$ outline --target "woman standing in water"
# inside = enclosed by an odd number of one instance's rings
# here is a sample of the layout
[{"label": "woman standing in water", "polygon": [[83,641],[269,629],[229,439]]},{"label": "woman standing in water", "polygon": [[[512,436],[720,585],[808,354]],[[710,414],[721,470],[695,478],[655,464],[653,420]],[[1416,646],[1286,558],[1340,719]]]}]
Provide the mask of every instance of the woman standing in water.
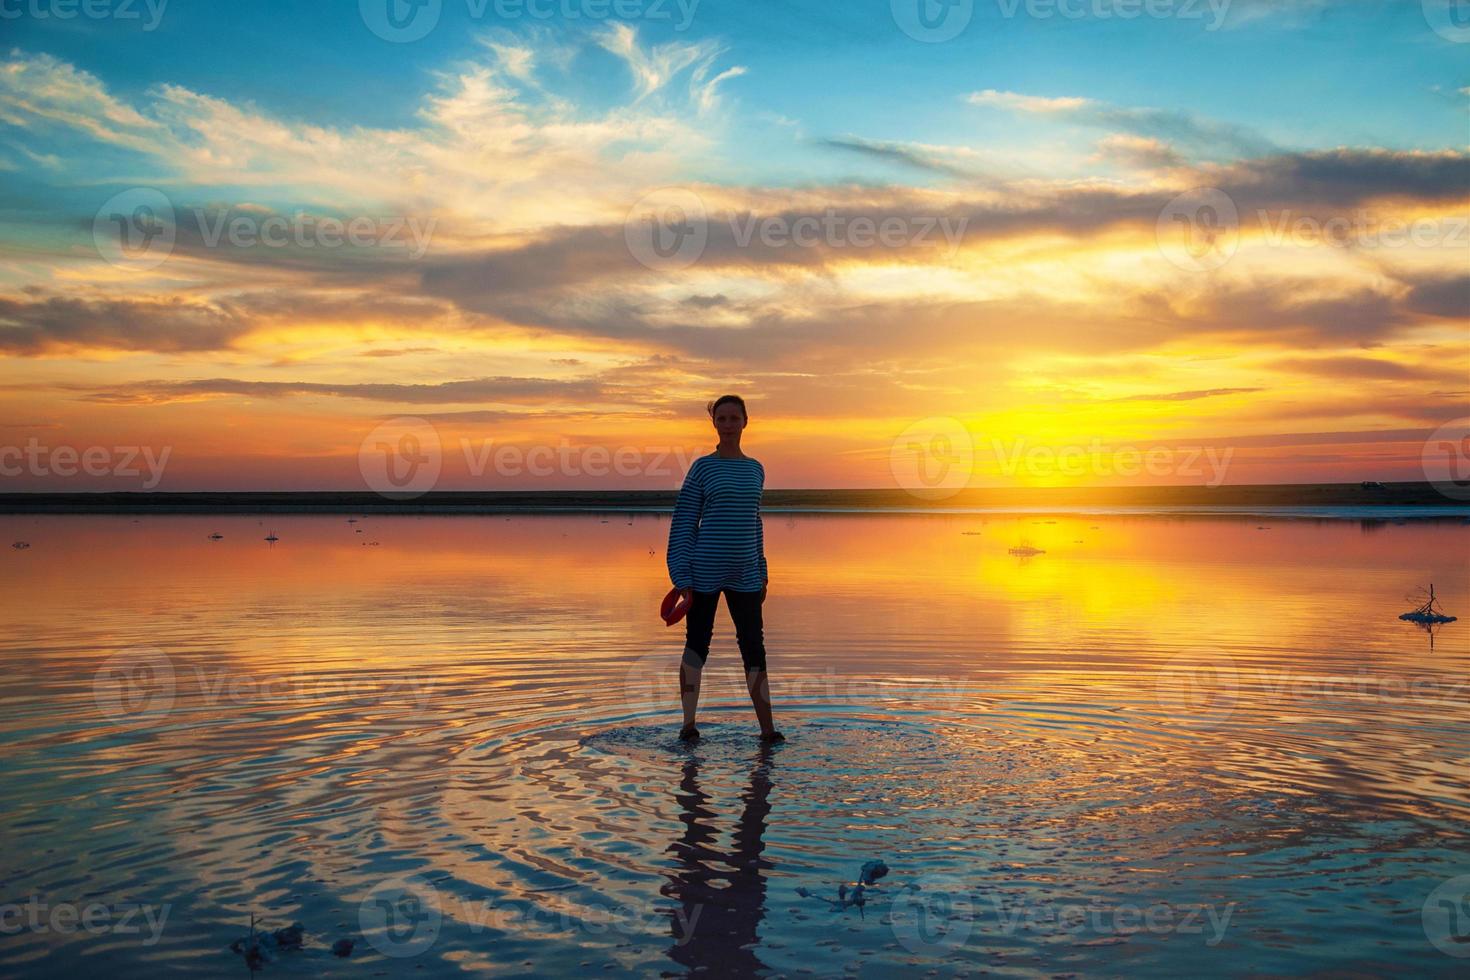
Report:
[{"label": "woman standing in water", "polygon": [[742,398],[726,394],[707,407],[720,440],[715,451],[694,461],[681,488],[670,527],[666,564],[673,584],[692,604],[687,615],[686,642],[680,669],[680,690],[684,718],[679,738],[689,741],[700,737],[695,723],[702,673],[708,655],[720,594],[725,596],[745,669],[747,687],[760,725],[762,741],[776,742],[785,740],[773,725],[763,637],[762,607],[768,582],[760,508],[765,473],[761,463],[740,450],[740,437],[749,420]]}]

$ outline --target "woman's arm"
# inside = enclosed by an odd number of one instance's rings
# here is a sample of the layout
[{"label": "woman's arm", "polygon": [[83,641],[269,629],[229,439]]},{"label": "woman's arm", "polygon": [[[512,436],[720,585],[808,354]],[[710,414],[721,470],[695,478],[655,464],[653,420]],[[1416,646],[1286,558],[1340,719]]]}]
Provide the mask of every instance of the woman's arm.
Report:
[{"label": "woman's arm", "polygon": [[758,501],[756,511],[756,540],[759,559],[759,566],[763,583],[769,580],[763,540],[763,521],[760,511],[760,505]]},{"label": "woman's arm", "polygon": [[[756,535],[757,551],[759,558],[759,566],[763,583],[769,581],[763,538],[763,522],[760,505],[760,497],[758,497],[756,507]],[[764,470],[762,465],[760,469],[761,477],[761,493],[763,496]]]},{"label": "woman's arm", "polygon": [[703,469],[697,460],[686,476],[678,496],[670,527],[666,559],[668,571],[674,587],[679,589],[692,588],[692,561],[696,534],[704,503]]}]

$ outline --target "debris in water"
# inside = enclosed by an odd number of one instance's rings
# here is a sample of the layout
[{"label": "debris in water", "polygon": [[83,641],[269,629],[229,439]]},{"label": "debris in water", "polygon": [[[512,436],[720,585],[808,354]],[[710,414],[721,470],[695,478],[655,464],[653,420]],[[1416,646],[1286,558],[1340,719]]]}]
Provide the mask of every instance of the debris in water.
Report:
[{"label": "debris in water", "polygon": [[275,535],[273,529],[264,540],[268,542],[275,542],[280,539]]},{"label": "debris in water", "polygon": [[31,547],[30,542],[18,540],[12,544],[13,549],[24,550]]},{"label": "debris in water", "polygon": [[284,929],[277,930],[271,934],[271,938],[279,949],[299,949],[303,946],[304,926],[298,922]]},{"label": "debris in water", "polygon": [[842,911],[849,907],[857,907],[861,915],[865,915],[864,908],[867,902],[866,891],[875,885],[879,879],[887,875],[889,870],[885,862],[881,860],[874,860],[863,863],[857,882],[839,884],[838,898],[835,900],[816,895],[803,886],[795,889],[800,896],[807,898],[816,898],[827,903],[835,911]]},{"label": "debris in water", "polygon": [[252,917],[251,933],[248,940],[237,940],[229,946],[232,951],[243,956],[247,967],[253,972],[262,968],[267,960],[266,953],[256,939]]},{"label": "debris in water", "polygon": [[[228,948],[244,958],[247,965],[252,971],[260,969],[274,958],[274,954],[288,950],[299,950],[303,948],[304,938],[304,925],[297,921],[288,927],[270,932],[258,932],[255,923],[255,916],[252,912],[249,936],[234,941]],[[350,952],[351,941],[342,940],[348,943]]]},{"label": "debris in water", "polygon": [[1023,557],[1031,557],[1046,553],[1044,549],[1039,549],[1028,544],[1024,544],[1008,549],[1008,553],[1014,556]]},{"label": "debris in water", "polygon": [[224,536],[220,532],[215,532],[208,536],[209,540],[215,541],[222,540]]},{"label": "debris in water", "polygon": [[[1426,601],[1412,611],[1400,615],[1399,619],[1425,626],[1438,625],[1457,621],[1457,617],[1446,615],[1438,605],[1432,582],[1428,589]],[[1421,589],[1420,597],[1425,596]]]},{"label": "debris in water", "polygon": [[347,957],[351,955],[355,944],[353,940],[343,938],[334,943],[331,949],[334,954],[340,957]]}]

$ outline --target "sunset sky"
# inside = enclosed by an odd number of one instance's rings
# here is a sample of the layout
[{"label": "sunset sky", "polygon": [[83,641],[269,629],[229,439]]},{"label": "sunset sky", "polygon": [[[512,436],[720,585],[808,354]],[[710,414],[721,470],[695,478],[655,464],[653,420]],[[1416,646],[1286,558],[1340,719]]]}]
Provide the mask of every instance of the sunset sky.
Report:
[{"label": "sunset sky", "polygon": [[[169,455],[157,489],[364,489],[362,454],[377,426],[433,434],[443,455],[439,489],[677,487],[688,458],[715,446],[704,403],[726,391],[744,395],[752,413],[743,448],[765,464],[768,487],[894,487],[912,447],[934,446],[973,485],[1419,480],[1425,438],[1470,411],[1470,26],[1448,0],[1154,0],[1155,17],[1124,0],[922,0],[836,2],[737,0],[370,0],[323,3],[96,0],[90,17],[57,0],[4,0],[0,15],[0,447],[144,448]],[[555,447],[585,464],[590,450],[634,450],[644,462],[623,473],[511,472],[474,463],[500,447]],[[4,489],[139,489],[140,479],[114,473],[68,476],[33,465],[0,477]],[[1207,446],[1229,471],[1184,460]],[[1116,465],[1152,449],[1156,466]]]}]

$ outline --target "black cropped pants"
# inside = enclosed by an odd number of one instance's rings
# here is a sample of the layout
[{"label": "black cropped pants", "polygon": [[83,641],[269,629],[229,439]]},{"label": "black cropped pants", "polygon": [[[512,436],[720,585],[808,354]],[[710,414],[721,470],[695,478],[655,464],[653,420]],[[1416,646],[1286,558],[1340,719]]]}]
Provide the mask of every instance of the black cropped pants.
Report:
[{"label": "black cropped pants", "polygon": [[718,603],[721,594],[725,595],[727,607],[736,630],[737,641],[746,672],[766,669],[766,654],[764,645],[761,595],[759,591],[748,592],[725,589],[715,592],[692,591],[693,600],[686,619],[686,644],[683,659],[692,666],[702,669],[708,657]]}]

